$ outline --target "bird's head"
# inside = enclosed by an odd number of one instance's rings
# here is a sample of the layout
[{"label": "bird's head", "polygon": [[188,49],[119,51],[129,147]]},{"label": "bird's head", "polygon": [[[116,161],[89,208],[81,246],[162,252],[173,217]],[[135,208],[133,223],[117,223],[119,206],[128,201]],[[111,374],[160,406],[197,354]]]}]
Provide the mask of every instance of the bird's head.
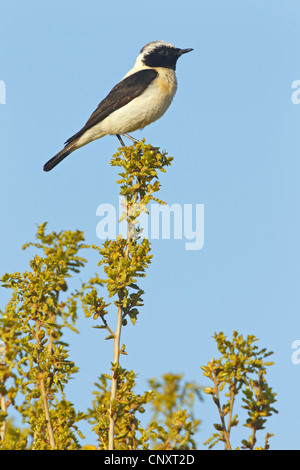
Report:
[{"label": "bird's head", "polygon": [[137,63],[149,67],[158,67],[169,68],[175,71],[177,61],[180,56],[184,54],[193,50],[192,48],[187,49],[183,49],[177,48],[171,44],[163,41],[154,41],[145,45],[140,52],[137,59]]}]

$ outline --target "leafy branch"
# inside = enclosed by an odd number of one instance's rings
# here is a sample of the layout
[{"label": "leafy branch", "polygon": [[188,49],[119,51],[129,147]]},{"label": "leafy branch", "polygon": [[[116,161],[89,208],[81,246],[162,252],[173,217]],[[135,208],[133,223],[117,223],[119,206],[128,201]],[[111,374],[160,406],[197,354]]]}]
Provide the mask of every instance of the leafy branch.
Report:
[{"label": "leafy branch", "polygon": [[[42,256],[35,255],[30,264],[30,270],[23,273],[5,274],[2,278],[2,286],[11,289],[13,293],[0,322],[0,332],[4,347],[3,358],[0,371],[1,397],[3,407],[2,420],[6,419],[8,406],[13,405],[22,414],[23,420],[30,424],[32,442],[31,449],[50,449],[76,448],[78,443],[72,428],[79,432],[75,423],[82,417],[65,398],[63,390],[71,375],[76,373],[77,369],[73,362],[69,360],[66,344],[61,341],[64,327],[77,331],[74,326],[77,316],[76,295],[60,301],[60,293],[67,291],[67,279],[71,277],[71,272],[78,272],[86,261],[77,254],[79,250],[85,247],[82,231],[73,232],[69,231],[46,234],[46,222],[38,227],[36,243],[27,243],[24,248],[33,247],[43,251]],[[56,398],[60,392],[61,399]]]},{"label": "leafy branch", "polygon": [[113,451],[115,438],[115,428],[118,415],[115,411],[118,383],[120,383],[120,369],[119,358],[121,353],[126,354],[124,345],[120,347],[120,342],[122,327],[126,326],[128,317],[134,325],[143,302],[142,296],[144,292],[137,284],[137,279],[145,276],[145,272],[151,261],[149,240],[141,237],[141,232],[138,226],[138,218],[142,211],[147,212],[147,205],[152,201],[164,203],[153,196],[160,188],[158,177],[158,171],[165,172],[165,167],[170,165],[172,159],[150,145],[145,145],[144,140],[128,147],[123,146],[111,161],[111,165],[119,167],[123,170],[118,174],[121,178],[117,182],[120,186],[120,194],[124,197],[123,204],[124,210],[120,220],[127,220],[127,239],[119,235],[116,240],[106,240],[102,247],[92,246],[98,251],[101,258],[99,265],[103,265],[106,278],[100,281],[106,286],[109,298],[115,298],[114,304],[117,308],[117,318],[115,330],[112,328],[105,317],[108,313],[107,306],[102,297],[98,298],[96,290],[88,293],[83,299],[83,303],[87,316],[93,315],[94,319],[101,318],[101,327],[107,329],[109,335],[105,338],[114,340],[114,351],[112,367],[111,394],[110,398],[108,448]]},{"label": "leafy branch", "polygon": [[[26,244],[23,248],[33,248],[40,254],[34,254],[28,270],[23,273],[4,274],[1,279],[3,287],[12,291],[12,296],[0,318],[0,449],[25,449],[40,450],[53,449],[70,450],[89,449],[144,450],[149,448],[169,450],[178,449],[185,450],[198,448],[195,437],[200,421],[195,417],[193,406],[196,398],[202,398],[200,386],[192,382],[183,383],[181,374],[164,374],[162,379],[152,379],[149,383],[151,389],[141,394],[135,393],[136,372],[121,368],[120,356],[126,354],[125,344],[121,344],[121,333],[129,319],[134,326],[143,303],[144,292],[139,284],[151,262],[150,245],[139,226],[139,218],[142,212],[147,212],[150,202],[164,203],[155,196],[161,187],[157,177],[171,162],[172,158],[143,142],[122,148],[112,159],[111,165],[121,168],[118,181],[124,209],[121,219],[127,221],[127,236],[105,241],[101,247],[92,246],[100,257],[99,266],[103,266],[104,280],[97,274],[73,293],[67,293],[69,280],[73,274],[79,273],[86,261],[78,253],[86,247],[82,231],[46,232],[46,223],[39,225],[35,242]],[[218,360],[213,358],[202,370],[212,384],[203,390],[212,397],[217,408],[220,422],[214,424],[215,431],[205,443],[211,448],[220,442],[227,451],[233,449],[232,429],[240,423],[234,410],[240,402],[247,415],[244,425],[250,432],[248,439],[241,439],[241,449],[268,449],[271,433],[266,433],[262,446],[257,446],[258,432],[264,429],[268,417],[278,411],[273,407],[276,395],[266,381],[267,368],[273,364],[266,359],[273,353],[257,347],[257,339],[252,335],[245,337],[234,331],[232,340],[228,340],[223,333],[214,334],[220,356]],[[79,299],[87,317],[92,317],[96,323],[95,327],[106,331],[106,340],[113,340],[114,350],[110,374],[101,374],[96,386],[93,403],[86,413],[78,412],[65,396],[65,386],[78,369],[69,357],[68,344],[63,340],[66,328],[76,332],[77,309]],[[77,436],[83,438],[77,424],[84,419],[91,423],[99,441],[99,446],[81,446]],[[15,428],[9,414],[11,409],[17,410],[22,417],[25,429]],[[152,411],[152,417],[146,426],[138,416],[144,413],[147,405]],[[98,292],[105,287],[109,302]]]},{"label": "leafy branch", "polygon": [[[245,339],[235,331],[233,335],[232,341],[227,340],[223,333],[215,334],[218,349],[222,356],[217,360],[213,358],[207,365],[202,367],[205,376],[213,382],[213,386],[204,388],[204,392],[211,395],[214,402],[217,407],[221,423],[214,424],[216,431],[205,443],[210,448],[223,441],[225,450],[232,450],[230,435],[232,428],[238,425],[238,415],[232,413],[238,393],[242,392],[244,404],[243,408],[248,411],[248,417],[244,426],[251,428],[251,434],[248,440],[242,440],[242,448],[253,450],[257,439],[256,434],[258,430],[264,429],[265,419],[278,411],[273,406],[276,395],[268,385],[265,378],[268,366],[274,364],[264,360],[272,354],[264,348],[260,350],[256,345],[257,339],[251,334]],[[264,449],[268,449],[268,440],[272,435],[267,432]],[[226,390],[225,395],[225,404],[221,404],[221,393]]]}]

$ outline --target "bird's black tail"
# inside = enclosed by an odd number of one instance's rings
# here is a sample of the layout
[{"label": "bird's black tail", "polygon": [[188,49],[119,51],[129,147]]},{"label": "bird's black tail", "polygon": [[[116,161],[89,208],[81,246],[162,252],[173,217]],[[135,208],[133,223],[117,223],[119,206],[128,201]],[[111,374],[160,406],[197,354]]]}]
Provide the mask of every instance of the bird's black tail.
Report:
[{"label": "bird's black tail", "polygon": [[47,172],[51,170],[72,152],[72,151],[76,149],[73,147],[69,147],[67,146],[58,153],[53,157],[45,164],[43,168],[45,172]]}]

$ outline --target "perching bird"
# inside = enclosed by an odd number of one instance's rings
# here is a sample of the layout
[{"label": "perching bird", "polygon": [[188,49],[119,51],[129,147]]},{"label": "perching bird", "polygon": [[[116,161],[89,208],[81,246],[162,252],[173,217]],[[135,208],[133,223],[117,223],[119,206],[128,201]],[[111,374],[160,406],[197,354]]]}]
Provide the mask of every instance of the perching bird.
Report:
[{"label": "perching bird", "polygon": [[116,135],[121,142],[120,134],[135,140],[128,133],[143,128],[161,117],[170,105],[177,89],[177,82],[175,72],[178,57],[194,49],[179,49],[164,41],[153,41],[143,47],[137,58],[134,66],[100,103],[82,129],[65,142],[65,147],[44,165],[44,171],[49,171],[75,150],[89,143],[106,135]]}]

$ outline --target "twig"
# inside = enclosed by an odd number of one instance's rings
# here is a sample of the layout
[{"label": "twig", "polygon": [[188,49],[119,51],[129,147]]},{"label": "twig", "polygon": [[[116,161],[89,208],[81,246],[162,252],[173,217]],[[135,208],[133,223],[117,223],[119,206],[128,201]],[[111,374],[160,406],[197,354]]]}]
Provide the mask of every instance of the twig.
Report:
[{"label": "twig", "polygon": [[[55,449],[56,446],[55,443],[54,435],[50,416],[46,392],[45,383],[43,378],[42,378],[38,380],[40,388],[42,399],[43,407],[45,415],[46,422],[49,438],[51,449]],[[39,319],[35,321],[36,329],[36,335],[37,351],[39,357],[40,349],[40,341],[39,337],[40,325]],[[40,366],[38,364],[39,368],[40,370]]]},{"label": "twig", "polygon": [[216,372],[217,371],[213,370],[213,374],[215,387],[215,392],[216,398],[215,402],[218,408],[219,414],[221,421],[223,429],[223,433],[225,441],[225,450],[231,450],[231,445],[229,439],[228,431],[227,431],[223,413],[221,408],[219,396],[219,392],[217,380]]},{"label": "twig", "polygon": [[231,429],[232,417],[234,401],[236,386],[236,379],[234,379],[234,383],[230,385],[230,408],[229,412],[227,429],[228,433],[228,440],[229,438]]},{"label": "twig", "polygon": [[256,442],[256,429],[254,426],[252,429],[251,441],[250,442],[251,445],[250,450],[253,450],[254,446]]},{"label": "twig", "polygon": [[[5,437],[7,422],[5,418],[0,425],[0,441],[3,442]],[[6,413],[6,397],[5,395],[1,395],[0,406],[0,410],[4,413]],[[1,384],[2,386],[2,383]]]},{"label": "twig", "polygon": [[267,433],[265,437],[265,443],[264,450],[268,450],[269,448],[269,438],[273,436],[273,434]]},{"label": "twig", "polygon": [[[123,318],[122,311],[122,305],[124,293],[122,289],[119,293],[119,304],[118,309],[116,330],[114,334],[114,364],[115,368],[113,372],[112,379],[110,400],[109,421],[109,450],[114,450],[114,439],[116,418],[113,413],[113,405],[116,399],[117,392],[118,378],[118,371],[120,351],[120,342],[122,323]],[[130,223],[128,223],[127,237],[126,244],[125,254],[124,255],[126,260],[129,256],[129,249],[131,238],[131,230]],[[136,204],[138,194],[137,190],[132,197],[131,206],[135,206],[133,205]],[[117,135],[121,143],[122,141],[121,137]]]},{"label": "twig", "polygon": [[111,388],[110,406],[109,425],[109,450],[114,450],[114,439],[115,425],[116,419],[113,413],[113,404],[116,398],[117,391],[118,377],[118,371],[117,369],[119,364],[120,346],[120,342],[122,322],[122,309],[119,305],[118,310],[116,331],[114,335],[114,364],[116,368],[113,372]]}]

